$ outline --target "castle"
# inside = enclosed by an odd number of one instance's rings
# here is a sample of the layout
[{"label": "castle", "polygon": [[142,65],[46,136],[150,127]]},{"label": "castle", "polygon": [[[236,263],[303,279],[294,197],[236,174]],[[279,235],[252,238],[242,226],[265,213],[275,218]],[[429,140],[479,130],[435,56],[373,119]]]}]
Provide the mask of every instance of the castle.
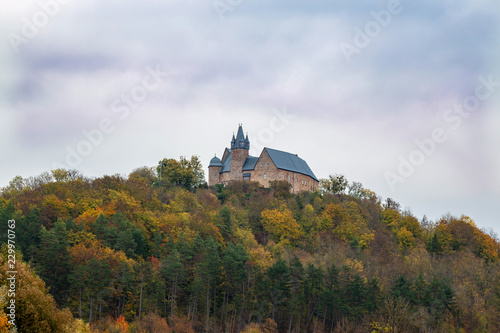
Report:
[{"label": "castle", "polygon": [[227,185],[229,182],[237,180],[245,180],[258,181],[262,187],[269,187],[271,181],[281,180],[290,183],[292,193],[297,193],[303,191],[313,191],[318,190],[319,186],[318,180],[306,162],[295,154],[264,147],[259,157],[249,156],[250,143],[248,137],[243,134],[242,126],[240,123],[236,137],[233,135],[231,142],[231,148],[226,148],[221,159],[215,156],[211,159],[209,167],[209,187],[218,184],[222,184]]}]

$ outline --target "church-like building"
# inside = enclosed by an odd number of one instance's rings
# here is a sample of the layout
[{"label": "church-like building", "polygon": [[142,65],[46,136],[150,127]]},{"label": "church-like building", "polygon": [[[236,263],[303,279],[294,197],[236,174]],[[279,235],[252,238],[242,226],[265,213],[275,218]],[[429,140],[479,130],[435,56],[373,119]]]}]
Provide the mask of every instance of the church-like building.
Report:
[{"label": "church-like building", "polygon": [[248,138],[248,134],[244,136],[242,127],[240,124],[236,136],[233,135],[231,142],[231,148],[226,148],[221,159],[216,156],[210,160],[208,185],[222,184],[227,185],[229,182],[237,180],[245,180],[258,181],[264,187],[269,187],[271,181],[280,180],[290,183],[292,192],[297,193],[303,191],[317,191],[320,183],[306,162],[295,154],[264,147],[259,157],[249,156],[250,143]]}]

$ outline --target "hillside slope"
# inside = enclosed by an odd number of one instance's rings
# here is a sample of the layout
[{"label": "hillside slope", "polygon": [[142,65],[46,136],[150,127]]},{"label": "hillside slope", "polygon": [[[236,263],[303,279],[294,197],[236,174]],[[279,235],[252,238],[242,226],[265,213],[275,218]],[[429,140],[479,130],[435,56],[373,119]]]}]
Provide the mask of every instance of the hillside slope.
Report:
[{"label": "hillside slope", "polygon": [[[205,188],[192,182],[178,181],[179,173],[166,175],[160,182],[154,169],[143,167],[124,177],[118,175],[89,179],[75,171],[58,170],[28,179],[16,178],[2,192],[0,202],[1,244],[7,243],[7,220],[16,220],[17,250],[35,273],[41,278],[59,306],[70,310],[74,318],[81,318],[96,331],[165,332],[333,332],[414,332],[442,330],[448,332],[500,332],[500,246],[496,237],[478,229],[470,217],[445,216],[438,221],[419,221],[408,211],[402,211],[395,201],[388,199],[383,202],[375,193],[359,187],[349,195],[342,192],[289,194],[285,182],[274,182],[269,190],[253,182],[235,182],[226,187]],[[18,321],[28,320],[19,313]]]}]

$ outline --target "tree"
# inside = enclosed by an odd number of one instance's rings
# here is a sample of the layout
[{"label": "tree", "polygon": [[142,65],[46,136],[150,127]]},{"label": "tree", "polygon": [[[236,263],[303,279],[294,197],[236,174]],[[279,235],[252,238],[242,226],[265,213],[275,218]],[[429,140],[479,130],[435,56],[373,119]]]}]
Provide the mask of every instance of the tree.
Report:
[{"label": "tree", "polygon": [[343,175],[337,174],[334,175],[330,175],[328,179],[321,179],[320,182],[320,188],[321,192],[325,193],[329,193],[337,195],[345,194],[344,193],[348,185],[348,182]]},{"label": "tree", "polygon": [[248,255],[242,245],[235,245],[232,243],[228,243],[226,248],[222,256],[222,262],[224,271],[225,285],[223,296],[223,301],[221,315],[221,320],[227,319],[229,310],[231,308],[235,311],[239,311],[243,306],[242,302],[243,300],[244,285],[247,280],[246,264],[249,258]]},{"label": "tree", "polygon": [[364,189],[362,183],[358,182],[351,182],[349,186],[348,187],[348,194],[354,197],[359,199],[363,199],[364,197]]},{"label": "tree", "polygon": [[275,209],[270,210],[266,209],[261,213],[262,217],[262,222],[266,231],[268,231],[276,242],[279,242],[286,239],[292,241],[300,237],[303,233],[300,226],[297,222],[293,217],[291,211],[284,207],[283,206],[281,210]]},{"label": "tree", "polygon": [[266,273],[265,283],[265,287],[267,291],[269,299],[272,305],[271,318],[276,322],[277,312],[283,311],[289,299],[290,295],[290,272],[289,268],[284,260],[280,258],[276,261],[274,265],[269,268]]},{"label": "tree", "polygon": [[8,203],[6,203],[0,196],[0,230],[4,231],[0,233],[0,243],[7,243],[7,239],[8,221],[15,218],[14,217],[15,209],[14,205],[12,201],[8,201]]},{"label": "tree", "polygon": [[186,271],[181,261],[181,257],[179,252],[175,248],[171,253],[167,255],[166,259],[162,261],[161,268],[161,273],[166,283],[168,290],[168,302],[170,309],[170,315],[174,316],[177,302],[177,298],[178,294],[181,289],[180,287],[186,278]]},{"label": "tree", "polygon": [[40,251],[37,252],[37,259],[40,275],[50,288],[51,292],[58,303],[62,305],[66,305],[66,297],[68,288],[69,262],[69,257],[66,224],[62,219],[58,219],[53,229],[47,232],[43,227],[41,234],[41,238]]},{"label": "tree", "polygon": [[[36,333],[49,332],[60,332],[64,333],[77,332],[89,332],[89,328],[80,321],[75,321],[71,313],[67,308],[62,310],[58,309],[57,305],[53,298],[49,293],[43,281],[19,258],[16,262],[16,285],[18,286],[15,297],[16,327],[18,332],[32,332]],[[12,275],[6,273],[10,270],[7,260],[6,247],[4,247],[0,256],[0,280],[4,281]]]},{"label": "tree", "polygon": [[127,229],[123,231],[121,231],[118,235],[118,236],[115,248],[116,250],[120,250],[126,253],[128,257],[134,257],[137,246],[137,243],[135,242],[133,233],[131,229]]},{"label": "tree", "polygon": [[159,162],[157,169],[160,181],[160,185],[164,183],[170,184],[176,186],[181,186],[187,189],[194,189],[199,187],[205,182],[205,178],[201,163],[197,156],[192,156],[190,161],[183,157],[181,157],[179,161],[172,159],[164,159]]},{"label": "tree", "polygon": [[27,261],[31,260],[36,251],[40,244],[42,226],[43,222],[39,210],[35,207],[30,211],[29,215],[24,218],[19,225],[19,244]]}]

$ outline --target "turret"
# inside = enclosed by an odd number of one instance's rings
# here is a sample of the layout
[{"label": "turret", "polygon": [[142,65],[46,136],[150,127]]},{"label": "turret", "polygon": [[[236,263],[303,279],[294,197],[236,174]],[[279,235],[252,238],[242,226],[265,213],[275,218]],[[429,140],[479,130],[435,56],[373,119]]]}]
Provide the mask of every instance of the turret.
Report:
[{"label": "turret", "polygon": [[239,126],[236,137],[233,136],[231,143],[231,174],[233,180],[243,180],[242,169],[244,164],[249,155],[250,143],[248,139],[248,134],[245,139],[241,123]]},{"label": "turret", "polygon": [[214,156],[211,160],[209,166],[209,177],[208,186],[212,186],[220,182],[220,172],[222,168],[222,164],[220,159],[216,156]]},{"label": "turret", "polygon": [[245,137],[243,133],[242,126],[240,123],[237,134],[235,139],[234,133],[231,143],[231,149],[244,149],[249,150],[250,148],[250,143],[248,139],[248,133],[245,139]]}]

